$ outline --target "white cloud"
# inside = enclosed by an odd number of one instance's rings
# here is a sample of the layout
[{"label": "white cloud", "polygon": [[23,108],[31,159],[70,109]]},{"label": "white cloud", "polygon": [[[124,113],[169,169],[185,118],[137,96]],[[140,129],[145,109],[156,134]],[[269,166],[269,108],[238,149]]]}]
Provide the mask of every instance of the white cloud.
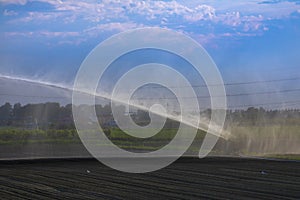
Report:
[{"label": "white cloud", "polygon": [[65,15],[64,13],[56,12],[33,12],[31,11],[26,13],[28,14],[24,17],[14,19],[9,21],[8,23],[15,24],[25,23],[29,23],[33,22],[42,23],[51,21],[59,19],[61,20],[61,19],[63,20]]},{"label": "white cloud", "polygon": [[265,20],[263,16],[261,15],[256,16],[252,15],[245,15],[243,16],[239,13],[241,12],[231,12],[233,13],[228,13],[222,14],[217,17],[217,21],[218,21],[226,25],[233,27],[241,27],[242,30],[246,32],[251,31],[255,31],[260,29],[261,27],[263,31],[265,27],[263,24],[264,20]]},{"label": "white cloud", "polygon": [[215,13],[215,9],[213,7],[206,5],[199,5],[192,10],[191,10],[190,14],[188,14],[184,15],[184,17],[187,21],[194,22],[202,20],[210,19],[211,20],[215,18],[216,17]]},{"label": "white cloud", "polygon": [[[4,32],[4,36],[7,37],[16,37],[37,38],[58,39],[56,43],[57,44],[61,45],[62,44],[73,44],[77,45],[87,40],[87,36],[90,37],[96,37],[100,35],[102,33],[107,32],[107,31],[116,33],[135,28],[140,28],[144,26],[134,23],[130,22],[126,23],[121,23],[117,22],[115,23],[100,24],[90,28],[88,28],[84,30],[80,31],[28,31],[16,32],[18,31]],[[55,45],[55,42],[49,43],[46,40],[46,44],[51,45],[51,46]]]},{"label": "white cloud", "polygon": [[233,13],[229,13],[223,14],[218,17],[218,21],[219,21],[224,24],[235,27],[241,24],[242,22],[242,18],[241,20],[240,13],[238,12],[231,12]]},{"label": "white cloud", "polygon": [[147,16],[151,18],[161,17],[162,16],[179,15],[183,15],[187,13],[192,11],[191,9],[180,4],[175,1],[166,2],[164,1],[141,1],[135,0],[126,5],[126,9],[127,7],[131,13],[136,14]]},{"label": "white cloud", "polygon": [[6,16],[14,16],[18,15],[18,13],[14,11],[5,9],[3,12],[3,15]]},{"label": "white cloud", "polygon": [[[176,16],[178,16],[188,21],[193,22],[201,20],[212,20],[218,12],[218,15],[228,13],[229,15],[232,13],[240,13],[244,15],[252,15],[257,16],[261,14],[268,18],[278,18],[288,16],[292,13],[300,11],[300,5],[295,4],[295,2],[289,2],[285,1],[274,4],[260,4],[261,0],[245,1],[234,1],[230,2],[223,0],[212,0],[208,1],[204,0],[194,0],[184,1],[180,0],[176,1],[150,0],[103,0],[98,2],[89,0],[83,1],[70,0],[66,1],[56,0],[39,0],[37,1],[48,3],[52,5],[56,8],[56,12],[59,11],[65,12],[69,15],[73,15],[73,18],[85,18],[93,22],[98,22],[104,19],[127,19],[133,16],[139,17],[144,16],[149,20],[165,18]],[[0,0],[1,3],[7,4],[11,3],[24,5],[28,1],[24,0]]]},{"label": "white cloud", "polygon": [[[66,20],[72,22],[78,19],[84,19],[88,20],[92,22],[99,22],[103,20],[127,20],[131,18],[146,17],[147,20],[161,19],[164,18],[169,19],[173,17],[179,17],[188,21],[193,22],[201,20],[212,19],[215,15],[215,10],[213,7],[205,5],[199,5],[194,8],[190,8],[183,5],[175,1],[154,1],[148,0],[144,1],[134,0],[127,0],[122,1],[114,0],[109,1],[105,0],[101,2],[97,3],[88,1],[88,2],[70,0],[68,1],[40,0],[40,2],[47,2],[55,7],[55,12],[47,12],[40,18],[35,15],[42,15],[40,14],[34,14],[34,12],[29,12],[27,16],[20,20],[24,22],[39,20],[49,20],[52,16],[53,20],[57,15],[57,10],[65,15],[68,15],[68,18],[73,20]],[[45,16],[49,16],[46,19]]]},{"label": "white cloud", "polygon": [[32,37],[36,38],[39,37],[50,37],[48,38],[59,37],[63,38],[66,37],[76,37],[80,36],[80,33],[78,32],[65,32],[67,31],[62,32],[58,32],[42,31],[26,31],[24,32],[5,32],[5,36],[15,36]]},{"label": "white cloud", "polygon": [[276,3],[270,4],[263,4],[261,0],[254,0],[238,1],[218,0],[177,0],[182,4],[189,7],[195,7],[200,4],[206,4],[215,8],[218,13],[222,13],[239,12],[245,15],[263,15],[267,18],[277,19],[287,17],[294,12],[300,9],[300,5],[295,1],[293,2],[288,0],[284,0]]},{"label": "white cloud", "polygon": [[[216,34],[220,35],[225,33],[214,33],[214,27],[220,26],[219,32],[223,28],[231,30],[234,34],[241,33],[247,35],[260,34],[268,29],[265,23],[268,20],[288,15],[293,11],[300,11],[300,6],[290,2],[284,2],[270,5],[258,4],[258,0],[248,1],[238,1],[230,2],[223,0],[212,0],[208,1],[204,0],[177,1],[149,0],[103,0],[98,2],[91,0],[82,1],[72,0],[65,1],[57,0],[38,0],[38,1],[50,4],[56,9],[45,12],[39,11],[29,11],[22,15],[16,16],[14,20],[8,22],[17,24],[24,23],[41,25],[46,22],[56,24],[61,22],[67,25],[76,26],[79,31],[81,28],[81,33],[91,37],[94,37],[106,31],[111,32],[117,32],[144,26],[162,26],[184,31],[190,29],[189,34],[196,29],[201,26],[206,28],[210,27],[210,34],[209,39],[217,38],[212,36]],[[25,4],[26,0],[2,0],[1,3],[12,3]],[[62,34],[52,32],[48,34],[44,34],[45,37],[62,37]],[[4,10],[5,15],[13,14],[14,11],[10,11]],[[73,35],[69,35],[71,37],[80,37]]]},{"label": "white cloud", "polygon": [[27,2],[27,0],[0,0],[0,3],[3,4],[14,4],[25,5]]},{"label": "white cloud", "polygon": [[51,37],[76,37],[80,36],[80,33],[78,32],[57,32],[53,31],[55,32],[45,31],[40,31],[39,33],[38,31],[38,35],[42,36]]},{"label": "white cloud", "polygon": [[95,26],[91,28],[89,28],[83,31],[83,33],[87,34],[94,37],[98,35],[98,34],[103,32],[110,31],[120,32],[135,28],[139,28],[143,27],[143,25],[139,25],[135,23],[130,22],[126,23],[112,22],[113,23],[100,24]]}]

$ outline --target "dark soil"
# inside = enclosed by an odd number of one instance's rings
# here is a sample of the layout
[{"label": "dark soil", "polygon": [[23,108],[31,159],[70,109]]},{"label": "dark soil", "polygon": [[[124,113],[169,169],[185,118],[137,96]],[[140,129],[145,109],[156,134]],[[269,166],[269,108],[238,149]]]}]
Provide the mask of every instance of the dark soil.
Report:
[{"label": "dark soil", "polygon": [[255,159],[237,158],[216,158],[212,157],[203,159],[191,158],[182,158],[164,169],[154,172],[143,174],[136,174],[124,173],[110,169],[97,161],[92,159],[68,159],[34,160],[4,161],[0,161],[0,199],[153,199],[264,199],[300,199],[300,162]]}]

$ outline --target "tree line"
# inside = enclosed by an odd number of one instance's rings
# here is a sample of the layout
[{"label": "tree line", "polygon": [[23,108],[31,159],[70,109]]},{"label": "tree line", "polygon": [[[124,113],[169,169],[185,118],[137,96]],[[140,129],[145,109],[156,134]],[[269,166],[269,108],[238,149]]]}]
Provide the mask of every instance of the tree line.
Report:
[{"label": "tree line", "polygon": [[[72,105],[68,104],[63,106],[58,103],[52,102],[47,103],[31,104],[22,105],[19,103],[12,105],[10,103],[6,103],[0,107],[0,126],[21,127],[35,129],[74,129],[74,124],[72,114]],[[272,110],[266,110],[263,108],[257,108],[251,107],[244,110],[227,110],[227,116],[226,123],[230,123],[250,125],[277,124],[299,124],[300,120],[300,109]],[[112,122],[113,118],[110,105],[96,105],[95,108],[96,112],[99,117],[100,123],[104,124],[108,124]],[[131,115],[132,117],[139,122],[144,122],[149,120],[149,115],[144,111],[139,110]],[[212,114],[210,108],[200,113],[208,117]],[[119,109],[126,111],[121,105]]]}]

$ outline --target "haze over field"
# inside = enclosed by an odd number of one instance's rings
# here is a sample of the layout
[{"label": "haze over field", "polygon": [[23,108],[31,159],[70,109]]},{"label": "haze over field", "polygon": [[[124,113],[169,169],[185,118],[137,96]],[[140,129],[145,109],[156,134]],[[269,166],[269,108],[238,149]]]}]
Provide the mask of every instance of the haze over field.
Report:
[{"label": "haze over field", "polygon": [[[1,40],[0,53],[0,106],[9,101],[12,105],[19,102],[23,105],[44,102],[57,102],[64,106],[71,103],[73,83],[82,62],[95,46],[116,34],[136,28],[153,27],[167,28],[187,35],[203,46],[215,62],[223,78],[229,110],[246,110],[250,107],[258,108],[263,107],[267,113],[273,110],[300,109],[300,55],[300,5],[297,1],[283,0],[269,1],[257,0],[228,2],[224,0],[199,1],[195,0],[186,1],[180,0],[175,1],[125,0],[100,1],[84,0],[79,1],[41,0],[0,0],[0,36]],[[286,113],[288,120],[276,120],[266,123],[261,115],[261,109],[253,110],[258,117],[254,124],[236,122],[227,124],[228,138],[236,144],[237,151],[248,155],[254,153],[299,153],[297,117]],[[122,74],[135,66],[155,58],[157,62],[170,66],[186,76],[195,91],[201,111],[210,108],[210,95],[203,79],[188,62],[172,53],[150,49],[146,49],[119,57],[106,72],[105,77],[100,80],[97,90],[100,97],[107,97],[107,91],[112,88]],[[131,104],[139,108],[151,105],[156,100],[177,115],[179,109],[178,102],[170,90],[149,85],[134,93]],[[153,75],[146,73],[136,78],[143,79]],[[108,102],[98,97],[96,103],[100,104]],[[194,121],[189,118],[177,121]],[[192,114],[194,108],[190,106],[189,110]],[[202,118],[207,127],[208,120]],[[243,111],[236,112],[243,117]],[[230,143],[221,147],[226,149]],[[186,86],[179,86],[183,91]],[[173,78],[165,75],[166,79]],[[131,112],[126,110],[126,114]]]}]

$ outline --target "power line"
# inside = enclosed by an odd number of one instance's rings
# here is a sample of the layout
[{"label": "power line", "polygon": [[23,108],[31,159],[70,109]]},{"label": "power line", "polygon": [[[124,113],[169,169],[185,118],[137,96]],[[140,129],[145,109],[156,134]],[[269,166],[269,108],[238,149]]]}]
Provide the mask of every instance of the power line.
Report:
[{"label": "power line", "polygon": [[[296,105],[300,104],[300,100],[293,100],[295,101],[291,101],[273,102],[266,103],[252,104],[243,104],[231,106],[227,106],[227,108],[234,109],[238,108],[251,107],[263,106],[280,105],[284,105],[286,106],[288,104],[292,105]],[[26,97],[35,98],[56,98],[54,99],[63,98],[67,98],[65,97],[59,97],[43,96],[29,95],[11,94],[6,94],[0,93],[0,95],[13,96]],[[298,91],[300,91],[300,89],[295,90]],[[285,90],[288,91],[293,91],[291,90]],[[164,99],[166,99],[165,97]]]},{"label": "power line", "polygon": [[[288,89],[286,90],[269,91],[261,92],[244,93],[230,94],[226,94],[226,97],[233,97],[246,96],[255,95],[272,94],[286,93],[293,92],[300,92],[300,89]],[[175,97],[164,97],[154,98],[140,97],[142,98],[137,98],[137,100],[143,100],[160,99],[178,99]],[[198,98],[211,98],[211,96],[196,96],[197,99]],[[195,97],[182,97],[180,98],[187,99],[194,99]],[[212,96],[215,97],[225,97],[221,95],[219,96]]]},{"label": "power line", "polygon": [[[276,79],[266,80],[260,80],[256,81],[240,82],[227,83],[221,84],[216,84],[204,85],[206,84],[201,85],[197,85],[179,86],[171,86],[168,88],[184,88],[191,87],[195,88],[200,87],[219,86],[228,86],[243,85],[256,84],[261,83],[265,83],[280,82],[289,81],[300,80],[300,77],[295,77],[291,78]],[[164,86],[152,86],[154,87],[149,87],[152,88],[164,88]]]},{"label": "power line", "polygon": [[243,96],[254,95],[269,94],[287,93],[292,92],[299,92],[300,90],[300,89],[288,89],[284,90],[270,91],[260,92],[246,93],[232,94],[226,95],[227,97],[234,96]]},{"label": "power line", "polygon": [[[195,87],[195,88],[199,87],[218,86],[225,86],[244,85],[252,84],[265,83],[280,82],[289,81],[300,80],[300,77],[294,77],[290,78],[275,79],[265,80],[248,81],[244,82],[236,82],[220,84],[216,84],[206,85],[207,84],[200,85],[196,85],[178,86],[169,86],[169,88],[178,88]],[[18,80],[30,83],[36,84],[40,84],[45,85],[50,87],[54,87],[60,89],[64,89],[71,90],[70,88],[66,88],[66,87],[48,82],[38,82],[33,80],[16,78],[3,76],[0,75],[0,78],[10,79],[13,80]],[[164,88],[164,86],[152,86],[154,87],[149,87],[152,88]]]},{"label": "power line", "polygon": [[[227,94],[226,97],[232,97],[247,96],[253,95],[274,94],[278,94],[294,92],[299,92],[300,90],[300,89],[287,89],[285,90],[269,91],[259,92],[245,93]],[[294,78],[273,79],[273,80],[252,81],[244,82],[226,83],[223,85],[227,86],[238,85],[243,85],[261,83],[281,82],[286,81],[300,80],[300,77],[292,77]],[[61,96],[55,96],[33,95],[12,94],[6,93],[0,93],[0,96],[14,96],[26,98],[38,98],[55,99],[59,99],[70,98],[66,96],[65,97]],[[279,105],[292,104],[290,103],[296,104],[300,103],[300,101],[288,101],[286,102],[272,102],[259,104],[237,105],[229,107],[229,108],[248,107],[262,106],[271,105]],[[136,98],[141,100],[144,99],[177,99],[173,97],[163,97],[159,98]],[[208,87],[205,85],[192,85],[193,88],[194,87]],[[60,89],[65,89],[64,87],[60,86],[51,86],[50,84],[50,87],[56,87]],[[197,98],[210,98],[210,96],[197,96]],[[177,88],[191,87],[191,86],[173,86]],[[153,88],[165,88],[162,86],[153,86],[155,87],[150,87]],[[34,81],[29,81],[26,82],[29,82],[37,84],[41,84]],[[185,98],[195,98],[193,97],[182,97]],[[214,85],[210,85],[213,86],[222,86],[221,85]],[[225,97],[223,96],[214,96],[217,97]],[[41,83],[45,85],[47,84]],[[71,93],[71,89],[67,89],[70,90]]]},{"label": "power line", "polygon": [[230,106],[226,107],[229,108],[233,109],[236,108],[251,107],[263,106],[276,105],[282,105],[291,104],[295,105],[293,104],[297,104],[299,103],[300,105],[300,100],[294,100],[296,101],[292,101],[276,102],[263,103],[257,104],[250,104],[238,105]]},{"label": "power line", "polygon": [[[289,89],[283,90],[269,91],[259,92],[245,93],[227,94],[226,93],[226,97],[232,97],[247,96],[254,95],[273,94],[278,94],[294,92],[300,92],[300,89],[296,88],[298,89]],[[1,96],[15,96],[29,98],[39,98],[60,99],[67,98],[69,97],[55,96],[51,96],[33,95],[26,95],[18,94],[4,93],[0,93]],[[163,99],[178,99],[175,97],[157,97],[159,98],[151,97],[141,97],[135,99],[140,100]],[[211,96],[196,96],[197,99],[198,98],[211,98]],[[180,98],[187,99],[191,99],[196,98],[194,97],[182,97]],[[213,96],[216,97],[225,97],[221,95],[219,96]]]},{"label": "power line", "polygon": [[255,81],[243,82],[231,83],[227,83],[223,84],[228,86],[231,85],[242,85],[249,84],[264,83],[279,82],[287,81],[300,80],[300,77],[295,77],[291,78],[279,79],[267,80]]},{"label": "power line", "polygon": [[[247,96],[254,95],[273,94],[278,94],[294,92],[300,92],[300,89],[296,88],[298,89],[288,89],[284,90],[268,91],[260,92],[242,93],[230,94],[226,94],[226,97],[232,97]],[[4,93],[0,93],[1,96],[15,96],[29,98],[39,98],[58,99],[62,99],[67,98],[69,97],[57,96],[52,96],[34,95],[26,95],[18,94]],[[159,98],[151,97],[139,97],[141,98],[137,98],[137,100],[142,100],[161,99],[178,99],[175,97],[157,97]],[[212,96],[208,96],[210,95],[206,96],[196,96],[197,99],[198,98],[211,98]],[[194,97],[182,97],[180,98],[187,99],[191,99],[196,98]],[[225,97],[220,95],[221,96],[213,96],[214,97]]]},{"label": "power line", "polygon": [[[291,106],[296,106],[300,105],[300,100],[296,101],[292,101],[280,102],[260,103],[262,104],[238,104],[240,105],[227,106],[227,109],[237,109],[253,107],[257,107],[270,106],[274,107],[274,105],[277,109],[280,106],[285,106],[282,108],[285,108]],[[201,107],[200,110],[203,110],[208,109],[207,107]],[[214,108],[217,109],[221,109],[219,108]]]}]

